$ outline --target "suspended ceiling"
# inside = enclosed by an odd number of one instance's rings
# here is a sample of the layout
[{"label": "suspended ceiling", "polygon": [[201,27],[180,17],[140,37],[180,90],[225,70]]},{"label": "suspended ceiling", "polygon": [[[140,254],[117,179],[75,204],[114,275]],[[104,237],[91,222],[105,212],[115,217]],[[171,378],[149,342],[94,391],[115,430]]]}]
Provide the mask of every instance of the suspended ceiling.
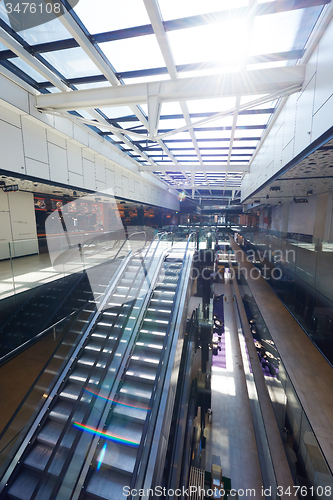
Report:
[{"label": "suspended ceiling", "polygon": [[281,0],[277,1],[229,0],[96,0],[62,1],[65,14],[44,24],[17,32],[12,29],[4,3],[0,2],[0,65],[40,94],[37,98],[37,106],[42,112],[59,114],[90,128],[123,150],[142,171],[148,171],[169,186],[197,200],[218,199],[230,202],[239,198],[241,182],[283,96],[298,91],[304,79],[303,58],[311,35],[330,0]]}]

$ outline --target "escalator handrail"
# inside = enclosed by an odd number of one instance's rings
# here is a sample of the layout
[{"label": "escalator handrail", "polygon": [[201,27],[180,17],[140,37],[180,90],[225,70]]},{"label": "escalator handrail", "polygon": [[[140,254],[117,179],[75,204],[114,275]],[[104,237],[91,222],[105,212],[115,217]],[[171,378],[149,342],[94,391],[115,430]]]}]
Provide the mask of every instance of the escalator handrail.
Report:
[{"label": "escalator handrail", "polygon": [[[86,466],[82,469],[77,479],[75,487],[73,489],[72,499],[77,499],[80,495],[81,489],[86,478],[94,454],[98,443],[91,443],[91,449],[87,455]],[[132,345],[135,341],[144,313],[151,297],[158,272],[155,270],[155,278],[148,282],[149,286],[149,290],[146,292],[146,296],[139,313],[137,314],[135,323],[132,327]],[[157,233],[154,237],[151,243],[158,238],[158,242],[152,256],[150,256],[150,264],[151,264],[161,241],[164,237],[170,234],[170,232],[165,232],[161,233]],[[122,378],[122,375],[126,370],[126,368],[130,359],[130,355],[125,354],[123,357],[124,363],[120,365],[117,373],[121,375],[118,381],[118,385]],[[97,427],[103,429],[105,424],[106,419],[110,409],[106,406],[103,412],[99,423]],[[129,346],[129,354],[131,351],[133,346]],[[145,255],[146,256],[151,246],[150,245]],[[160,265],[158,265],[156,270],[160,269]],[[114,377],[118,379],[118,375]]]},{"label": "escalator handrail", "polygon": [[[179,274],[177,286],[175,292],[174,299],[170,313],[170,320],[168,324],[164,341],[162,349],[162,353],[158,367],[155,379],[149,404],[149,407],[152,408],[152,404],[154,400],[158,384],[165,353],[166,344],[168,340],[169,334],[176,305],[177,297],[182,279],[184,269],[188,250],[190,241],[192,236],[196,234],[195,232],[191,232],[188,237],[187,245],[186,246],[182,263],[181,269]],[[150,412],[145,421],[141,438],[136,460],[132,476],[131,483],[131,489],[133,489],[137,478],[137,474],[140,466],[143,452],[145,445],[146,436],[150,422],[152,412]]]},{"label": "escalator handrail", "polygon": [[132,236],[139,234],[144,234],[145,236],[145,242],[144,246],[145,246],[147,239],[147,235],[145,231],[141,231],[137,232],[134,232],[129,234],[122,244],[115,256],[114,258],[118,258],[117,257],[124,246],[129,240]]}]

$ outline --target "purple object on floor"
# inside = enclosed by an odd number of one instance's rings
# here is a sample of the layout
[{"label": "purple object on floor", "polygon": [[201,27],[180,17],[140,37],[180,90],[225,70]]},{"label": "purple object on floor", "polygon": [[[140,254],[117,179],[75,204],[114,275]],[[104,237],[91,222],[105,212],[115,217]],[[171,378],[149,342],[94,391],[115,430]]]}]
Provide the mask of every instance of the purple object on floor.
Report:
[{"label": "purple object on floor", "polygon": [[216,315],[221,322],[223,322],[223,326],[219,328],[214,328],[215,332],[213,335],[213,339],[219,337],[221,338],[217,345],[217,354],[214,354],[215,350],[213,350],[212,363],[213,366],[221,368],[226,369],[226,355],[225,342],[224,325],[224,321],[223,300],[224,296],[223,295],[214,300],[213,305],[213,315]]}]

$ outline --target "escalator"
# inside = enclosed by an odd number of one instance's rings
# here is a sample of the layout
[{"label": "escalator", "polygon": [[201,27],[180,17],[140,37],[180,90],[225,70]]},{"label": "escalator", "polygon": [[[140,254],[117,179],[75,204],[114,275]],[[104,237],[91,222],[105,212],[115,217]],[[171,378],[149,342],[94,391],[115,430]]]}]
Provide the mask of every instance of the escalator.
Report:
[{"label": "escalator", "polygon": [[93,467],[86,482],[85,493],[82,498],[116,499],[123,496],[123,488],[134,484],[140,458],[140,444],[143,445],[147,428],[148,416],[152,409],[156,390],[160,366],[164,359],[169,322],[182,263],[181,259],[173,259],[172,254],[164,260],[156,285],[142,321],[135,343],[124,371],[106,421],[106,433],[110,436],[117,436],[115,440],[101,439],[96,451],[93,463],[98,464],[98,469]]},{"label": "escalator", "polygon": [[133,487],[144,470],[143,459],[147,452],[147,442],[151,442],[151,434],[155,427],[161,393],[161,384],[170,353],[176,315],[175,300],[180,294],[179,284],[184,264],[185,247],[178,253],[170,251],[170,244],[164,246],[158,244],[150,246],[144,257],[136,255],[127,262],[119,277],[100,299],[99,311],[95,312],[91,321],[91,310],[85,307],[85,320],[91,322],[76,346],[61,376],[5,471],[0,482],[0,499],[32,500],[79,499],[95,498],[114,499],[122,498],[124,485]]}]

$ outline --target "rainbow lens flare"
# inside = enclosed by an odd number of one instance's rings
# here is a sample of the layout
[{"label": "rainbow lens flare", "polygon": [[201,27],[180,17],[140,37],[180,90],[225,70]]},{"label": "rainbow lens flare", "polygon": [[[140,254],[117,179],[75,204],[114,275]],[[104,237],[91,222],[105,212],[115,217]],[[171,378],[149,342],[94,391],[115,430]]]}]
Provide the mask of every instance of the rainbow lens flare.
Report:
[{"label": "rainbow lens flare", "polygon": [[78,429],[101,437],[110,440],[114,442],[123,444],[134,447],[138,447],[140,444],[133,441],[125,439],[119,436],[117,436],[107,432],[99,431],[98,429],[78,423],[79,422],[75,422],[74,421],[73,426]]},{"label": "rainbow lens flare", "polygon": [[88,389],[85,389],[85,391],[93,395],[106,401],[108,401],[112,403],[119,404],[119,405],[131,408],[137,409],[138,410],[149,411],[152,409],[145,407],[136,405],[132,405],[125,403],[120,402],[116,400],[109,398],[107,398],[96,393],[95,392]]}]

